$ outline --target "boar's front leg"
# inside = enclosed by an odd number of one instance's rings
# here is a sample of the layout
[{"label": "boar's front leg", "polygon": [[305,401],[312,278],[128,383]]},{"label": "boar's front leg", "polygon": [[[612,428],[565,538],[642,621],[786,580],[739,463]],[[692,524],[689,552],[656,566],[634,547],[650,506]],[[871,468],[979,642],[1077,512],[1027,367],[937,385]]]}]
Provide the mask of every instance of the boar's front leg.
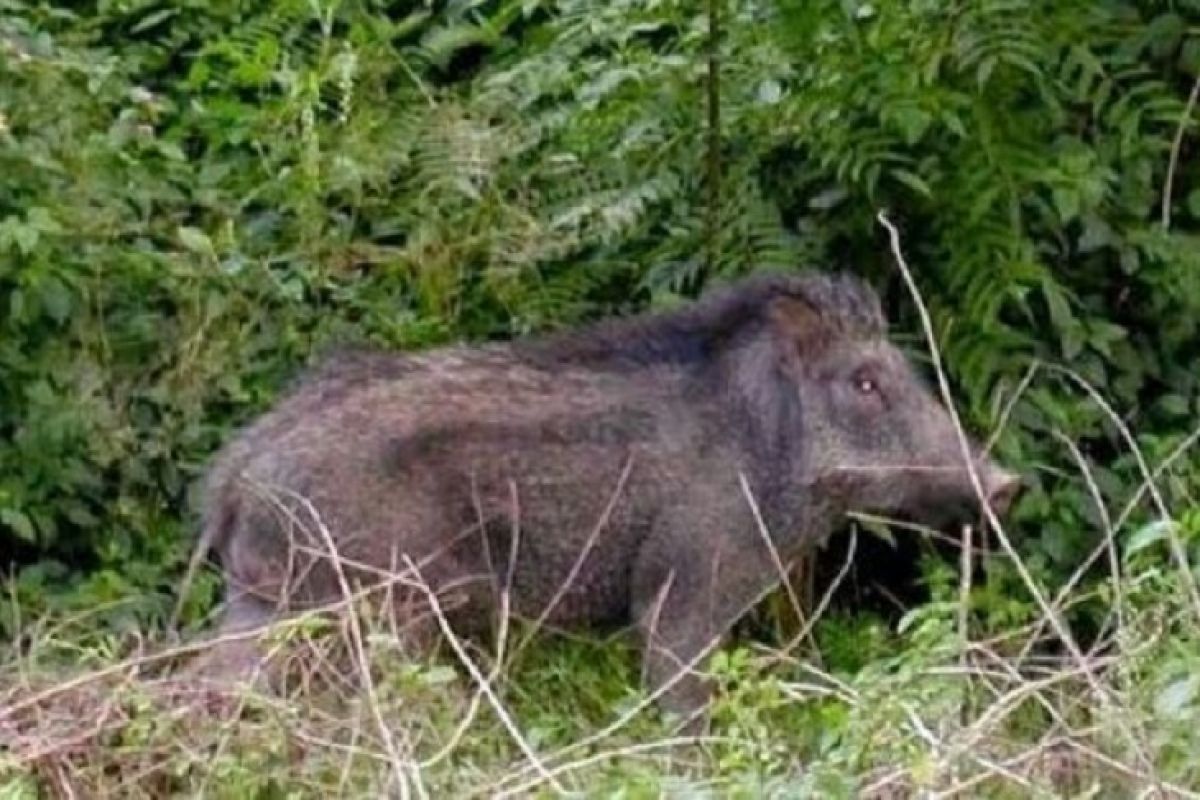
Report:
[{"label": "boar's front leg", "polygon": [[704,535],[713,529],[677,522],[651,536],[643,545],[633,569],[631,611],[642,641],[643,683],[653,693],[672,683],[659,697],[660,708],[686,718],[683,730],[692,736],[707,729],[707,705],[712,693],[710,683],[700,672],[709,655],[719,646],[731,626],[779,579],[763,540],[746,527],[734,523],[735,534]]}]

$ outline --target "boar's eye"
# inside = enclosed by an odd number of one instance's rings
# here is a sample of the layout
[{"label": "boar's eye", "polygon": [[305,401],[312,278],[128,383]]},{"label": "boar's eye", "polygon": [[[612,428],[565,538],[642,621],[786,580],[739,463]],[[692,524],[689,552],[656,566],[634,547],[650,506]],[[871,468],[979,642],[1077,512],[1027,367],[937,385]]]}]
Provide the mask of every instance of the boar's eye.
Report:
[{"label": "boar's eye", "polygon": [[875,370],[865,368],[855,371],[850,380],[851,385],[857,396],[877,402],[883,400],[883,394]]}]

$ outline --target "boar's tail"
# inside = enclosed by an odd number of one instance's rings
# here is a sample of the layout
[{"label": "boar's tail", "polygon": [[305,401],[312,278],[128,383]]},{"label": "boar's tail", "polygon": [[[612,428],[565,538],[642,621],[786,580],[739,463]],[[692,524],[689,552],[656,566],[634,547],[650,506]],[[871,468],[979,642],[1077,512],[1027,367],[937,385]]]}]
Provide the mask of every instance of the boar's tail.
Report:
[{"label": "boar's tail", "polygon": [[199,569],[211,549],[228,535],[236,522],[237,514],[236,504],[231,496],[222,497],[219,492],[215,498],[216,509],[206,516],[197,544],[192,554],[180,585],[175,606],[168,623],[167,631],[170,636],[177,636],[178,623],[192,584]]}]

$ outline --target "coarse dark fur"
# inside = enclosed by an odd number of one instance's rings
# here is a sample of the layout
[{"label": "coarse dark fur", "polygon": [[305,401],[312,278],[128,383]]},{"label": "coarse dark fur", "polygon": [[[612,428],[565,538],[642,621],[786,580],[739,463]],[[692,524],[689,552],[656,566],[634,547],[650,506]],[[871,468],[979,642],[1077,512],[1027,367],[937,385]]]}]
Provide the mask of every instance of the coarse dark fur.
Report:
[{"label": "coarse dark fur", "polygon": [[[350,580],[376,583],[414,563],[418,580],[443,598],[450,622],[470,633],[498,609],[500,593],[508,590],[513,613],[558,626],[630,621],[642,634],[646,683],[657,689],[714,645],[738,617],[780,580],[776,558],[787,562],[827,536],[853,509],[921,518],[979,506],[951,418],[915,376],[899,351],[886,341],[886,324],[876,295],[856,278],[806,273],[753,277],[731,284],[680,310],[601,323],[578,331],[505,344],[448,347],[417,355],[354,350],[334,355],[223,449],[208,474],[201,553],[210,546],[221,557],[229,597],[222,630],[235,630],[310,605],[339,601],[344,589],[329,553],[332,542]],[[690,671],[662,696],[666,708],[688,713],[704,706],[707,684]],[[1000,508],[1012,497],[1017,481],[982,455],[976,469],[985,494]],[[206,660],[211,668],[237,657],[217,647]]]}]

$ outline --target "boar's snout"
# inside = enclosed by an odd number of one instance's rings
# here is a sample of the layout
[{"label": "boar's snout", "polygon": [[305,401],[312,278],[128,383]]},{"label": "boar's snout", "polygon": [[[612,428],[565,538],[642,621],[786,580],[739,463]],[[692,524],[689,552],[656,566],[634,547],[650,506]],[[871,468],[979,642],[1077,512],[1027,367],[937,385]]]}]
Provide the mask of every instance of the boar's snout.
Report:
[{"label": "boar's snout", "polygon": [[1019,494],[1022,487],[1021,480],[1019,476],[997,465],[988,463],[980,477],[988,504],[997,516],[1002,516],[1008,511]]},{"label": "boar's snout", "polygon": [[976,456],[973,467],[979,482],[977,488],[965,466],[937,473],[943,478],[922,485],[912,503],[898,509],[902,515],[910,517],[921,523],[940,528],[958,524],[967,520],[979,520],[983,500],[998,518],[1003,517],[1009,510],[1021,491],[1022,483],[1018,475],[1006,469],[985,456]]}]

